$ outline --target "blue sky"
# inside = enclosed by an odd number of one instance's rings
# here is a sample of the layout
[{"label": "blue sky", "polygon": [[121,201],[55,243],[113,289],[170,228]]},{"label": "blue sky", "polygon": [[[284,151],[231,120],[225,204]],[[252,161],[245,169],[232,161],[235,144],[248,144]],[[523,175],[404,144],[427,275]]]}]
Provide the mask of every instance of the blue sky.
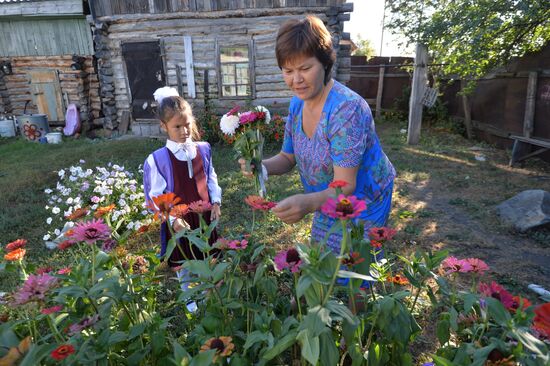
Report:
[{"label": "blue sky", "polygon": [[[381,39],[382,31],[382,22],[384,11],[384,0],[350,0],[354,6],[354,10],[350,14],[351,18],[350,21],[344,23],[344,31],[349,32],[355,41],[359,33],[363,39],[370,39],[376,50],[376,55],[380,54]],[[390,56],[411,55],[413,52],[407,52],[398,48],[396,41],[397,37],[392,35],[386,30],[384,34],[382,49],[382,56]],[[386,14],[386,22],[391,15],[388,11]]]}]

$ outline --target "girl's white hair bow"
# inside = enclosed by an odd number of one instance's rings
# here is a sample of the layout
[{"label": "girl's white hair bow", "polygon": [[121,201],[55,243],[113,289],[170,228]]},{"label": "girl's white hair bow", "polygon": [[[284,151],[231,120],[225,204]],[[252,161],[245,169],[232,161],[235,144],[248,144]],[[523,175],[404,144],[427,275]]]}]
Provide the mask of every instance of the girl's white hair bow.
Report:
[{"label": "girl's white hair bow", "polygon": [[165,86],[167,87],[162,87],[157,89],[154,93],[153,96],[156,102],[160,105],[163,99],[168,97],[175,96],[179,96],[178,92],[175,88]]}]

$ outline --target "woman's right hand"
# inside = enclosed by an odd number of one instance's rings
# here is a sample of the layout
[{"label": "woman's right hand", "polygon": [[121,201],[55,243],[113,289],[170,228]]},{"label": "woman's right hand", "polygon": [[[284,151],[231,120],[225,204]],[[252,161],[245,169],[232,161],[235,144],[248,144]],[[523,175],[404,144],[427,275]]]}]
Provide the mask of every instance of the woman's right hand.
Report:
[{"label": "woman's right hand", "polygon": [[245,159],[244,158],[240,158],[239,157],[238,162],[240,165],[240,169],[242,174],[246,177],[252,177],[254,176],[253,171],[255,167],[253,164],[250,164],[250,170],[247,169],[247,163]]}]

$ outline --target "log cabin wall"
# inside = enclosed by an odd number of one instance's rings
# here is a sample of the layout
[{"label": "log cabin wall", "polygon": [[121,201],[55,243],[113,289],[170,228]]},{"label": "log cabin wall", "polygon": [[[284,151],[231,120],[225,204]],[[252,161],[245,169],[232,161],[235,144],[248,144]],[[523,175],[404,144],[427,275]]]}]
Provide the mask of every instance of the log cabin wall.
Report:
[{"label": "log cabin wall", "polygon": [[[313,14],[321,18],[330,29],[338,57],[333,72],[336,79],[344,83],[350,79],[350,46],[339,46],[341,39],[349,39],[349,34],[343,33],[343,22],[349,19],[349,13],[353,9],[352,4],[343,4],[343,0],[288,0],[262,1],[258,0],[236,1],[162,1],[158,0],[122,1],[93,0],[91,4],[92,15],[89,19],[93,32],[95,55],[98,60],[98,71],[101,87],[103,122],[106,129],[117,130],[123,114],[135,110],[132,99],[131,83],[128,79],[127,62],[123,54],[123,46],[127,43],[156,41],[160,44],[165,84],[179,89],[182,96],[196,106],[202,106],[206,98],[218,114],[224,113],[236,104],[242,105],[249,102],[255,105],[263,105],[276,111],[285,111],[292,94],[285,85],[275,59],[275,38],[279,26],[288,19],[302,17],[307,14]],[[239,46],[248,47],[249,52],[251,93],[248,97],[238,98],[221,97],[219,85],[219,57],[220,47]],[[186,55],[185,36],[191,39],[192,58]],[[151,103],[145,102],[142,107],[149,108]],[[193,77],[189,78],[189,69]],[[191,61],[191,66],[185,63]]]},{"label": "log cabin wall", "polygon": [[[18,115],[26,113],[40,113],[38,107],[34,101],[30,73],[34,70],[56,70],[59,82],[62,100],[61,108],[64,114],[68,104],[76,104],[79,108],[81,120],[87,129],[93,128],[93,120],[99,118],[101,114],[101,106],[99,96],[99,83],[92,64],[92,56],[85,57],[82,70],[74,70],[70,67],[73,63],[72,54],[62,56],[22,56],[7,58],[0,58],[0,62],[9,61],[12,67],[12,74],[3,76],[0,80],[0,90],[1,102],[0,111],[4,108],[4,113]],[[57,121],[50,121],[51,126],[64,125],[64,119]],[[6,90],[2,93],[2,81]],[[25,112],[25,104],[27,107]]]}]

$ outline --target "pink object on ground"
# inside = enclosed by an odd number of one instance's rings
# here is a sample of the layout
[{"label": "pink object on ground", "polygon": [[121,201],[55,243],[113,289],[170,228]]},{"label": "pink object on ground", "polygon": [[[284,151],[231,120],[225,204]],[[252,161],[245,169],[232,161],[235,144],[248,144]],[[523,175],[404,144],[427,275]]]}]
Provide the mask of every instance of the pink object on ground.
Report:
[{"label": "pink object on ground", "polygon": [[80,131],[81,125],[80,117],[77,106],[74,104],[69,104],[66,114],[66,119],[65,126],[63,132],[65,136],[72,136]]}]

